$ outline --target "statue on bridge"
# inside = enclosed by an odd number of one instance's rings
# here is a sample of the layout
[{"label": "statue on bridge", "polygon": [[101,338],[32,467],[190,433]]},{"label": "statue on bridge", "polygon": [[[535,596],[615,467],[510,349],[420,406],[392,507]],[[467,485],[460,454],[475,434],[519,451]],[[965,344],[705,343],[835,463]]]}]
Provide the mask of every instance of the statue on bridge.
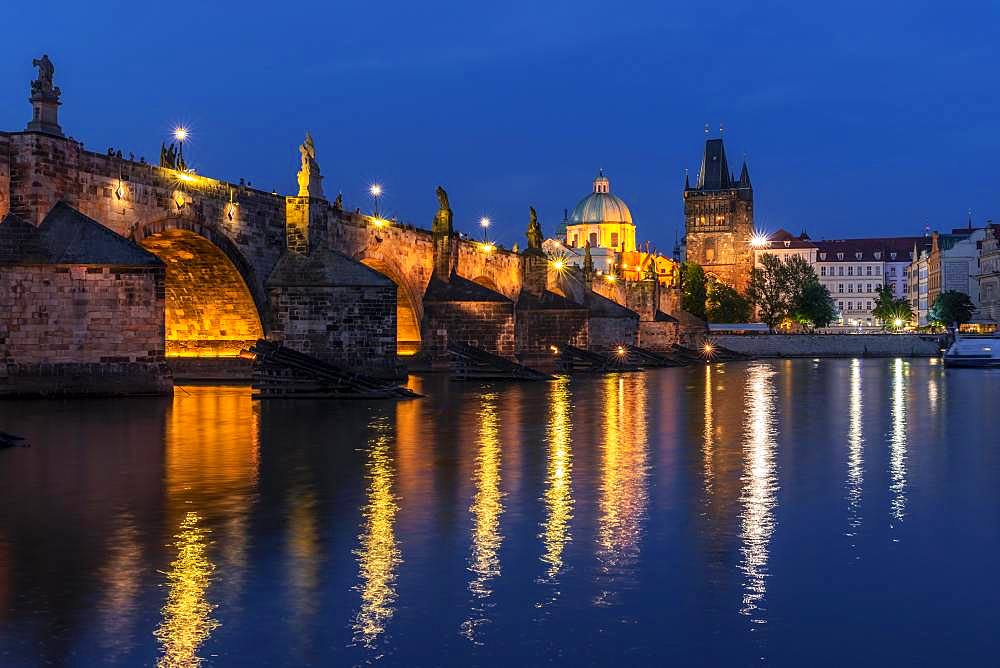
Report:
[{"label": "statue on bridge", "polygon": [[58,99],[61,94],[61,90],[57,87],[53,85],[54,77],[54,65],[46,53],[39,59],[33,59],[32,65],[38,69],[38,78],[31,82],[31,91],[33,97],[52,99]]},{"label": "statue on bridge", "polygon": [[594,272],[594,265],[591,250],[591,246],[588,239],[585,243],[584,249],[583,272],[585,276],[591,276]]},{"label": "statue on bridge", "polygon": [[528,247],[527,252],[532,253],[542,253],[543,236],[540,224],[539,224],[536,211],[533,207],[529,207],[529,224],[526,234],[528,242]]},{"label": "statue on bridge", "polygon": [[319,166],[316,160],[316,148],[311,134],[307,131],[304,143],[299,148],[301,159],[301,168],[297,175],[299,187],[298,197],[323,198],[322,179]]},{"label": "statue on bridge", "polygon": [[178,156],[174,143],[168,145],[161,142],[161,146],[159,166],[163,168],[171,169],[175,170],[179,169]]},{"label": "statue on bridge", "polygon": [[436,189],[436,194],[439,204],[438,210],[434,218],[432,226],[432,232],[436,235],[442,235],[451,236],[453,232],[453,215],[447,193],[440,185]]}]

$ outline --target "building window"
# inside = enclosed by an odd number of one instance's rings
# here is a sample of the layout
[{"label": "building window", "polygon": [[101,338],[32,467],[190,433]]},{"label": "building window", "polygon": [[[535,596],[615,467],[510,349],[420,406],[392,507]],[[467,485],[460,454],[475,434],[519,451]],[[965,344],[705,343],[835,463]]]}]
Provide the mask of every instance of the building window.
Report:
[{"label": "building window", "polygon": [[872,308],[872,302],[868,301],[866,301],[866,310],[870,311]]},{"label": "building window", "polygon": [[843,260],[844,258],[844,253],[842,252],[838,252],[837,255],[837,259],[839,260]]},{"label": "building window", "polygon": [[891,267],[889,272],[891,276],[895,276],[896,274],[896,269],[895,267]]},{"label": "building window", "polygon": [[818,255],[820,255],[820,260],[821,260],[825,261],[826,259],[827,254],[824,252],[822,252]]},{"label": "building window", "polygon": [[877,261],[878,260],[880,259],[882,254],[881,251],[875,251],[874,253],[874,257]]},{"label": "building window", "polygon": [[855,256],[857,260],[861,260],[863,256],[864,255],[860,252],[856,252],[855,255]]},{"label": "building window", "polygon": [[612,232],[611,235],[611,247],[617,249],[618,247],[618,233],[616,232]]},{"label": "building window", "polygon": [[852,276],[854,275],[853,272],[854,267],[853,266],[849,266],[847,270],[847,274],[848,276]]},{"label": "building window", "polygon": [[870,293],[871,291],[872,293],[872,284],[867,284],[866,289],[867,287],[866,292]]},{"label": "building window", "polygon": [[848,293],[853,293],[854,291],[854,285],[853,283],[849,283],[847,287],[848,287]]},{"label": "building window", "polygon": [[826,267],[824,266],[825,267],[821,267],[821,276],[826,276]]},{"label": "building window", "polygon": [[843,311],[844,309],[844,302],[842,301],[838,301],[838,309],[839,311]]},{"label": "building window", "polygon": [[838,274],[839,276],[843,276],[844,274],[844,268],[845,267],[842,266],[838,267]]},{"label": "building window", "polygon": [[572,247],[577,247],[578,245],[579,234],[574,234],[572,240]]},{"label": "building window", "polygon": [[590,233],[589,238],[590,243],[591,247],[597,247],[598,243],[598,234],[596,233]]},{"label": "building window", "polygon": [[839,293],[843,293],[844,291],[844,284],[838,284],[838,291]]},{"label": "building window", "polygon": [[868,265],[866,268],[867,270],[866,272],[868,276],[871,276],[872,274],[872,266]]},{"label": "building window", "polygon": [[897,255],[897,253],[895,252],[890,252],[890,258],[891,260],[895,260]]},{"label": "building window", "polygon": [[850,310],[848,311],[853,310],[853,302],[850,302],[850,300],[847,304],[847,309]]}]

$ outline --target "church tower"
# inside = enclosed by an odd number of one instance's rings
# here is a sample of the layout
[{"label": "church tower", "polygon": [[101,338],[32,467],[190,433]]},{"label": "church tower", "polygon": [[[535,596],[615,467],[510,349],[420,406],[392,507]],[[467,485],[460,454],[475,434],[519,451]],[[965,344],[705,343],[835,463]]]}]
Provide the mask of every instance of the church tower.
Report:
[{"label": "church tower", "polygon": [[729,170],[722,137],[706,140],[704,153],[696,184],[692,187],[686,176],[684,190],[685,240],[685,260],[700,264],[707,273],[742,292],[746,290],[753,265],[753,255],[750,243],[754,228],[753,219],[753,193],[747,165],[744,160],[738,179]]}]

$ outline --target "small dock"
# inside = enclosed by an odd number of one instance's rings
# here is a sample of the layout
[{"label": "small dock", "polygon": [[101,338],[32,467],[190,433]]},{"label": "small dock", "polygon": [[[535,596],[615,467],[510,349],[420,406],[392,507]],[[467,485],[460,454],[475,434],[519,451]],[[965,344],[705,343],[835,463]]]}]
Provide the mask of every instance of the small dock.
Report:
[{"label": "small dock", "polygon": [[339,366],[262,339],[257,341],[245,355],[254,360],[253,397],[257,399],[287,398],[380,399],[393,399],[416,398],[421,396],[408,388],[386,380],[352,372]]},{"label": "small dock", "polygon": [[539,381],[554,380],[554,376],[515,362],[477,347],[462,343],[450,343],[447,350],[450,354],[452,379],[461,381],[472,380],[500,380]]},{"label": "small dock", "polygon": [[565,373],[585,372],[598,373],[637,371],[641,370],[640,366],[631,362],[628,358],[628,352],[626,347],[622,346],[612,353],[604,353],[587,350],[566,344],[558,348],[556,365],[558,370]]}]

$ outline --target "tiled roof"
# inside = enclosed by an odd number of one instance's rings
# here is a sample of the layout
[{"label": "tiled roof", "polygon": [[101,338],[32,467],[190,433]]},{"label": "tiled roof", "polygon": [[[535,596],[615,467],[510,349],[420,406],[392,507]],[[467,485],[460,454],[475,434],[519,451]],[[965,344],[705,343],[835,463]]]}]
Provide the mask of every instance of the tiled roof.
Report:
[{"label": "tiled roof", "polygon": [[783,248],[813,248],[817,245],[807,238],[797,237],[783,229],[780,229],[769,236],[770,248],[778,249]]},{"label": "tiled roof", "polygon": [[511,302],[507,297],[486,287],[460,276],[452,274],[447,283],[436,277],[432,277],[428,285],[423,298],[425,302]]},{"label": "tiled roof", "polygon": [[[893,237],[889,238],[872,238],[813,241],[819,252],[818,261],[832,262],[885,261],[907,262],[912,259],[914,245],[923,241],[926,237]],[[891,256],[892,252],[896,253],[895,260]],[[881,254],[879,258],[874,257],[877,252]],[[838,253],[843,253],[843,258],[838,257]],[[826,253],[825,259],[821,253]]]},{"label": "tiled roof", "polygon": [[13,215],[8,215],[0,224],[0,264],[93,264],[127,266],[157,266],[163,264],[157,257],[136,243],[119,235],[60,201],[49,213],[37,228]]}]

